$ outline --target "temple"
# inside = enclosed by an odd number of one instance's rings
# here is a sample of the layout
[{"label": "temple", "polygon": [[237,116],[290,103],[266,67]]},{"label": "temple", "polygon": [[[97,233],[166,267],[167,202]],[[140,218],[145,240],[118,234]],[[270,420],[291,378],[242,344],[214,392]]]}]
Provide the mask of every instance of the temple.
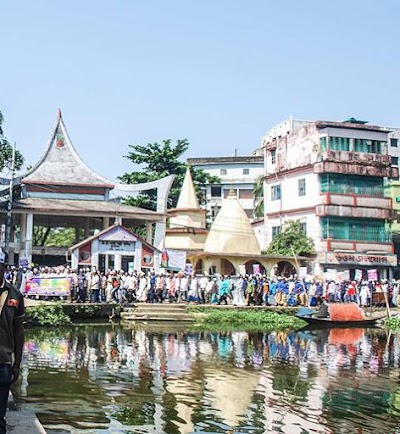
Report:
[{"label": "temple", "polygon": [[[216,274],[244,274],[261,273],[270,275],[278,272],[285,274],[286,269],[289,275],[298,272],[298,264],[296,258],[261,254],[260,247],[247,215],[235,194],[231,193],[222,202],[222,207],[208,232],[206,227],[205,212],[199,207],[192,178],[188,168],[176,209],[167,211],[170,216],[170,226],[166,233],[165,248],[170,249],[187,251],[187,263],[189,263],[194,273],[210,275]],[[297,260],[307,260],[307,258],[297,258]]]},{"label": "temple", "polygon": [[[11,263],[36,263],[49,265],[65,263],[66,247],[50,247],[38,244],[34,236],[36,228],[44,228],[45,232],[52,228],[75,228],[75,244],[106,228],[116,222],[130,228],[146,224],[148,237],[145,241],[151,244],[156,242],[161,249],[165,233],[166,201],[173,177],[140,186],[116,184],[89,168],[81,158],[71,142],[60,111],[59,111],[43,156],[19,181],[20,194],[13,202],[13,227],[11,241],[9,247]],[[158,195],[157,212],[122,204],[118,197],[132,194],[140,189],[144,190],[157,187]],[[6,205],[3,203],[0,213],[6,215]],[[153,223],[156,227],[155,231],[151,230]],[[151,237],[154,231],[156,240]]]}]

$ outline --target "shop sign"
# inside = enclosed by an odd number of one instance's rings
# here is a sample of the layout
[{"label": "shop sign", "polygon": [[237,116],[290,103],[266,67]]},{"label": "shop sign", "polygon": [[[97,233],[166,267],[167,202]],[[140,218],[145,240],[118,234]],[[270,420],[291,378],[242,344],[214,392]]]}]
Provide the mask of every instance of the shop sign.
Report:
[{"label": "shop sign", "polygon": [[348,265],[371,266],[397,266],[397,255],[373,255],[358,253],[338,253],[330,252],[325,254],[319,255],[319,261],[323,263],[342,265]]}]

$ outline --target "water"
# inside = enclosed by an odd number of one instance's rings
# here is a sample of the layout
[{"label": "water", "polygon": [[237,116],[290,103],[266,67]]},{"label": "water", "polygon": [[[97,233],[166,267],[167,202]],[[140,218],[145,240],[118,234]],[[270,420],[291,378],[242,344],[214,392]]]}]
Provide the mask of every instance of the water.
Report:
[{"label": "water", "polygon": [[26,354],[22,386],[16,390],[18,398],[35,411],[49,433],[199,433],[286,433],[290,434],[327,433],[400,433],[400,335],[376,329],[258,333],[238,331],[216,333],[185,330],[184,326],[136,326],[132,329],[108,325],[27,331]]}]

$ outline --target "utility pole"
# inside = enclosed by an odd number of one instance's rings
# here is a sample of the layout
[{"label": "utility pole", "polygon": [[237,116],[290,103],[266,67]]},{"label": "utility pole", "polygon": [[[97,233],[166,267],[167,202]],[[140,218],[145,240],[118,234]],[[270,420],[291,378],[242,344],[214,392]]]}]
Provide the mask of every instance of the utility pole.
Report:
[{"label": "utility pole", "polygon": [[13,197],[13,188],[15,172],[15,162],[16,144],[15,141],[12,150],[12,155],[11,176],[9,188],[9,196],[8,200],[5,227],[5,251],[9,254],[9,246],[11,238],[12,217]]}]

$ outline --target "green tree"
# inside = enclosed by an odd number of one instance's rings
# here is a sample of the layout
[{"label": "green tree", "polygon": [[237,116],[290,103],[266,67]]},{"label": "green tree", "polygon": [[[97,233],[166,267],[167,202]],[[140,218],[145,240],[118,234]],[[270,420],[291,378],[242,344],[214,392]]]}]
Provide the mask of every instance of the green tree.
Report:
[{"label": "green tree", "polygon": [[[186,171],[186,164],[179,160],[189,147],[189,143],[187,139],[178,140],[174,146],[169,138],[168,140],[163,140],[161,144],[156,142],[145,145],[129,145],[131,152],[125,157],[133,163],[141,166],[141,170],[125,174],[118,178],[122,183],[131,184],[144,183],[154,181],[170,175],[176,175],[175,179],[168,198],[168,207],[175,207],[180,193]],[[127,198],[126,203],[132,206],[137,206],[153,210],[156,210],[156,190],[149,190],[141,193],[135,197]],[[200,203],[204,203],[204,198],[201,192],[201,187],[208,183],[221,183],[218,177],[212,176],[201,170],[191,168],[191,172],[193,180]]]},{"label": "green tree", "polygon": [[263,175],[261,175],[257,177],[253,191],[254,203],[254,217],[259,218],[264,216],[264,206],[263,179]]},{"label": "green tree", "polygon": [[282,230],[272,241],[265,252],[267,254],[275,254],[288,256],[292,256],[293,254],[301,256],[311,256],[315,253],[314,247],[314,243],[312,239],[306,235],[302,228],[300,220],[290,220],[284,223]]},{"label": "green tree", "polygon": [[[4,118],[2,113],[0,110],[0,171],[3,171],[5,169],[12,169],[12,162],[13,146],[9,142],[5,136],[3,128]],[[21,168],[24,162],[24,159],[21,153],[16,149],[15,158],[15,169],[18,170]]]}]

